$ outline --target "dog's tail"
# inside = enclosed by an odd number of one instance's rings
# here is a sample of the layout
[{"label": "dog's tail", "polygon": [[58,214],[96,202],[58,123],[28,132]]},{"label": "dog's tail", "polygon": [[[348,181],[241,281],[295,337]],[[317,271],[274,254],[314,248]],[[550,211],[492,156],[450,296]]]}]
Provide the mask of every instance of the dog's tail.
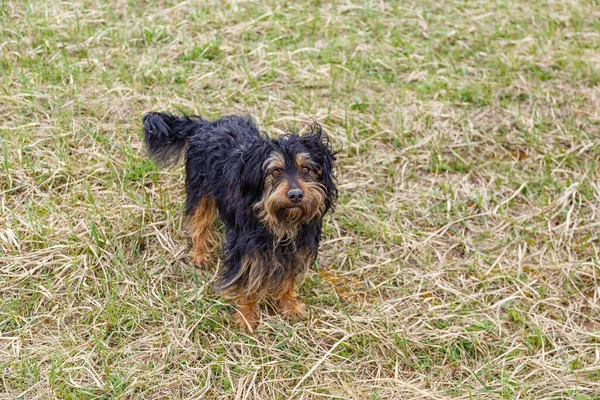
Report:
[{"label": "dog's tail", "polygon": [[151,112],[144,115],[143,120],[143,134],[145,143],[150,156],[163,165],[173,165],[177,164],[188,144],[188,138],[193,135],[195,130],[206,121],[198,116],[188,116],[180,117],[170,114]]}]

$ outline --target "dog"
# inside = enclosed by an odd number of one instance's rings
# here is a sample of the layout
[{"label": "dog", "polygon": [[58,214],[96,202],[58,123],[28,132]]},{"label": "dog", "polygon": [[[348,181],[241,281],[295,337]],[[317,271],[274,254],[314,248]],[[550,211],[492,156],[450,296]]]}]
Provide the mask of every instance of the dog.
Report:
[{"label": "dog", "polygon": [[203,266],[211,261],[220,238],[214,222],[218,217],[224,228],[224,243],[221,251],[223,259],[214,284],[215,289],[227,298],[234,300],[237,307],[236,324],[246,331],[253,332],[259,324],[261,300],[272,300],[285,317],[295,320],[306,315],[306,306],[296,295],[296,289],[316,260],[320,241],[324,215],[333,209],[338,193],[334,174],[335,154],[327,136],[317,122],[313,122],[310,131],[302,135],[291,133],[272,139],[260,131],[252,117],[233,115],[210,121],[197,116],[180,116],[164,113],[151,112],[143,116],[143,136],[149,155],[162,165],[175,165],[185,154],[186,190],[185,214],[192,244],[190,255],[196,265]]}]

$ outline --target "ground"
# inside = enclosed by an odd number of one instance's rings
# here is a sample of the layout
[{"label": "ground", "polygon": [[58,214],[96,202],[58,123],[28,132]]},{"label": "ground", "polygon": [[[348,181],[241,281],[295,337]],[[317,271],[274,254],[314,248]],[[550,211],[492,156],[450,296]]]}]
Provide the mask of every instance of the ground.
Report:
[{"label": "ground", "polygon": [[[129,0],[21,1],[3,0],[0,11],[0,397],[32,399],[66,398],[427,399],[600,399],[600,133],[600,3],[596,0],[399,1],[231,2]],[[181,168],[161,170],[146,156],[140,136],[142,113],[153,110],[189,112],[213,119],[228,113],[250,113],[270,135],[301,129],[313,117],[328,131],[337,149],[340,197],[336,212],[326,218],[320,257],[300,291],[310,310],[307,319],[292,324],[264,307],[261,327],[249,336],[232,325],[232,304],[213,293],[210,282],[216,265],[200,270],[187,259],[188,244],[182,219],[183,177]]]}]

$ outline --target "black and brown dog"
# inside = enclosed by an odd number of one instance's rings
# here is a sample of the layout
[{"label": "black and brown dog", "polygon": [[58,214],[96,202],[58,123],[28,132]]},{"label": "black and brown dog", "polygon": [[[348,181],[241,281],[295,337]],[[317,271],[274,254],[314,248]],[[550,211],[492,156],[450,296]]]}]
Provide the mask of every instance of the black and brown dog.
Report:
[{"label": "black and brown dog", "polygon": [[261,133],[250,116],[228,116],[212,121],[197,117],[182,117],[160,113],[147,113],[143,119],[145,143],[151,156],[161,163],[176,163],[185,152],[187,200],[185,210],[192,242],[191,258],[199,266],[210,261],[218,241],[213,222],[218,216],[225,228],[224,259],[215,284],[216,289],[237,302],[236,322],[245,330],[252,331],[259,323],[259,302],[267,298],[275,301],[283,315],[293,319],[305,315],[305,306],[297,297],[295,291],[297,283],[316,260],[324,215],[333,207],[337,194],[333,172],[335,158],[328,139],[316,121],[305,135],[289,134],[272,139]]}]

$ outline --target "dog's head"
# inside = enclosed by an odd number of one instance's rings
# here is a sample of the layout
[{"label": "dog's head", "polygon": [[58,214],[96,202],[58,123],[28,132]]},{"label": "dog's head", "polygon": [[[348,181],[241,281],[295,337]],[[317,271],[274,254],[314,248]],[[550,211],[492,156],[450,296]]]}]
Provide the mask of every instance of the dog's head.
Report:
[{"label": "dog's head", "polygon": [[279,239],[292,239],[299,225],[306,224],[321,218],[334,204],[337,194],[333,172],[335,159],[328,138],[315,121],[311,131],[303,135],[294,134],[284,135],[276,139],[260,143],[256,143],[247,150],[241,161],[245,166],[244,176],[240,177],[244,182],[245,192],[261,192],[253,206],[254,213],[268,229]]}]

